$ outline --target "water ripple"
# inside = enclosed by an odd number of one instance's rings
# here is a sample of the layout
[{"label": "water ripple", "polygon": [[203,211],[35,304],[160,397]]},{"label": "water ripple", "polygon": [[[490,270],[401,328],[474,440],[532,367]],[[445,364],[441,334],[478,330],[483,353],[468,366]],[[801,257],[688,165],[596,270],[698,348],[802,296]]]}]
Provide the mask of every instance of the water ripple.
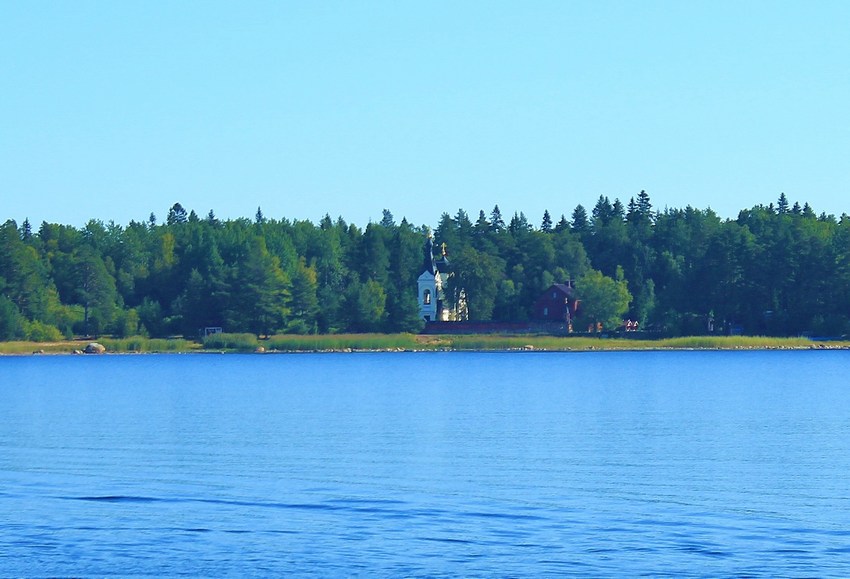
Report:
[{"label": "water ripple", "polygon": [[121,495],[108,495],[106,496],[94,496],[72,497],[61,497],[66,499],[93,502],[116,503],[120,503],[124,502],[129,503],[143,503],[166,502],[173,502],[173,499],[164,499],[148,497]]},{"label": "water ripple", "polygon": [[[94,370],[62,359],[8,360],[0,377],[0,576],[375,576],[379,577],[672,576],[846,576],[850,565],[850,519],[846,481],[850,472],[850,389],[846,388],[847,354],[692,353],[524,356],[461,354],[427,356],[436,379],[423,380],[423,356],[220,357],[214,367],[202,357],[113,357]],[[27,363],[15,380],[8,367]]]}]

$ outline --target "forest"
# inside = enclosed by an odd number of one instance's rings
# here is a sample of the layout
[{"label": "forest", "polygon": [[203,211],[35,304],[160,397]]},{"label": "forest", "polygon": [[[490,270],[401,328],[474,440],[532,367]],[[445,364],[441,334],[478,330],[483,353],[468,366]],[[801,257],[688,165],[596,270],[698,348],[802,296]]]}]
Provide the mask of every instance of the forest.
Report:
[{"label": "forest", "polygon": [[[211,326],[259,335],[358,332],[417,332],[424,326],[418,315],[416,280],[422,270],[424,242],[430,228],[397,219],[385,208],[382,220],[362,227],[327,215],[317,224],[307,220],[267,218],[259,207],[254,218],[219,220],[212,209],[203,217],[175,202],[161,223],[152,212],[148,220],[124,225],[92,219],[82,227],[43,222],[36,230],[27,218],[19,224],[11,219],[0,225],[0,340],[52,341],[75,336],[198,336],[200,329]],[[503,217],[498,206],[473,218],[463,209],[444,214],[433,230],[435,248],[445,247],[452,274],[445,287],[448,304],[465,294],[469,320],[509,322],[528,321],[536,298],[554,282],[573,281],[581,304],[577,327],[613,330],[625,319],[638,321],[642,330],[665,336],[720,334],[841,336],[850,330],[850,217],[818,214],[807,204],[790,203],[783,192],[776,202],[742,210],[735,219],[723,219],[710,209],[654,209],[648,194],[643,190],[625,204],[602,195],[588,211],[582,204],[555,217],[548,211],[532,223],[522,212]]]}]

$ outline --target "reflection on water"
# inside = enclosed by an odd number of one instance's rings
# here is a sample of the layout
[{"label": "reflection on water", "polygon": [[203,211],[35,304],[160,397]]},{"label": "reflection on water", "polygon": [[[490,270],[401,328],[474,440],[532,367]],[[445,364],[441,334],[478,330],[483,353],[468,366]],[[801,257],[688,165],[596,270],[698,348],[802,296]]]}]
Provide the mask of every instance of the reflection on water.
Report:
[{"label": "reflection on water", "polygon": [[465,353],[272,355],[157,355],[89,357],[8,357],[0,359],[0,575],[166,575],[281,574],[418,576],[617,575],[846,575],[850,565],[850,507],[846,482],[850,473],[850,394],[844,383],[850,352]]}]

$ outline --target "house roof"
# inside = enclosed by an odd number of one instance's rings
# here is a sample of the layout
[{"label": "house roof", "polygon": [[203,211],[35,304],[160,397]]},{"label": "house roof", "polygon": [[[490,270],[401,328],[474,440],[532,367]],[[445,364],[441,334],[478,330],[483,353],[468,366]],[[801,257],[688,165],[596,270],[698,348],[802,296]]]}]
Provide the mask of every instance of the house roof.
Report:
[{"label": "house roof", "polygon": [[550,291],[551,289],[555,289],[568,296],[573,293],[573,289],[570,285],[562,283],[556,283],[551,286],[546,292]]}]

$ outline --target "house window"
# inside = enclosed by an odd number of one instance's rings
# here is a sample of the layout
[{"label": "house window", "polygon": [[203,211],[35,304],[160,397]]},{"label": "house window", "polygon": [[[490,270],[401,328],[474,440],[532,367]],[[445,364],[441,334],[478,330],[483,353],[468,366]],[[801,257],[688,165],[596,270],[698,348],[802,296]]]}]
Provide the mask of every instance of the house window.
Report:
[{"label": "house window", "polygon": [[423,294],[423,302],[426,306],[431,304],[431,294],[430,290],[426,289]]},{"label": "house window", "polygon": [[543,310],[543,315],[544,317],[548,317],[549,313],[549,311],[548,307],[544,307]]}]

